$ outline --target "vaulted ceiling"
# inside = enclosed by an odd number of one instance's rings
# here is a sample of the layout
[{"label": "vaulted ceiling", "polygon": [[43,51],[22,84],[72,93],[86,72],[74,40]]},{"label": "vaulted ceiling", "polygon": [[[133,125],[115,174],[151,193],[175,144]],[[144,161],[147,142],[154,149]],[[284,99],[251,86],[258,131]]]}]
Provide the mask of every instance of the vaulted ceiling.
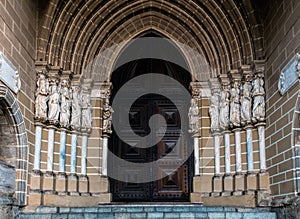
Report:
[{"label": "vaulted ceiling", "polygon": [[[37,54],[38,60],[43,61],[55,66],[59,66],[65,70],[69,70],[77,74],[81,74],[86,66],[100,53],[116,44],[128,41],[139,36],[144,32],[154,30],[172,41],[186,45],[202,56],[212,69],[210,75],[226,73],[230,70],[263,58],[263,47],[262,26],[251,0],[130,0],[111,0],[107,1],[83,0],[51,0],[47,1],[40,1],[39,14],[38,50]],[[113,62],[117,56],[118,50],[106,53],[106,60]],[[193,71],[201,71],[194,67]]]}]

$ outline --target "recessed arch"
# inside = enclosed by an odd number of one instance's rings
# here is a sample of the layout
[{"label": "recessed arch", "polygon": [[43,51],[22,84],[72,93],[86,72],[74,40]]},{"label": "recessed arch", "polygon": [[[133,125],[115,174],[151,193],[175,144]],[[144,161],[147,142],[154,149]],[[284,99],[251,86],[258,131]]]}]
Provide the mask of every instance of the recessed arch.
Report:
[{"label": "recessed arch", "polygon": [[8,164],[15,169],[16,179],[14,197],[17,201],[17,205],[24,206],[26,203],[26,191],[27,179],[26,177],[27,173],[28,147],[26,130],[25,125],[21,111],[18,105],[18,101],[8,88],[4,85],[0,84],[0,105],[1,110],[7,118],[6,120],[11,131],[10,135],[16,139],[11,142],[13,143],[12,148],[15,148],[15,152],[10,154],[12,155],[11,160]]}]

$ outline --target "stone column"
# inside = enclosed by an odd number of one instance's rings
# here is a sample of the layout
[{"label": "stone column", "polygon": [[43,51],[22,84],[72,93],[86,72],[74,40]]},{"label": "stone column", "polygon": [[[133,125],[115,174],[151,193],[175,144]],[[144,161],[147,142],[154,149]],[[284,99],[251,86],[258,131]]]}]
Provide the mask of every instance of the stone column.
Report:
[{"label": "stone column", "polygon": [[104,137],[102,141],[102,176],[107,177],[107,163],[108,147],[108,137]]},{"label": "stone column", "polygon": [[222,191],[223,191],[223,183],[220,170],[220,138],[221,134],[220,121],[220,85],[219,80],[216,78],[212,78],[211,80],[210,78],[211,95],[209,112],[211,120],[211,132],[214,139],[214,146],[215,168],[215,172],[213,180],[213,190],[212,195],[215,196],[220,196]]},{"label": "stone column", "polygon": [[265,98],[264,79],[265,61],[263,60],[253,61],[253,68],[254,76],[252,93],[253,97],[253,111],[252,118],[253,122],[257,128],[258,131],[260,160],[260,172],[258,175],[258,190],[257,198],[259,206],[268,206],[271,201],[270,194],[270,190],[269,175],[267,171],[266,163],[265,150],[265,124],[266,126],[265,119]]},{"label": "stone column", "polygon": [[42,131],[43,127],[42,124],[36,123],[35,141],[35,151],[34,156],[35,154],[34,159],[34,169],[35,171],[39,171],[40,169],[40,156],[41,152],[42,136]]},{"label": "stone column", "polygon": [[43,189],[45,193],[53,194],[55,189],[55,177],[53,173],[53,166],[54,146],[55,138],[54,140],[56,130],[59,125],[60,105],[60,93],[58,84],[59,84],[61,72],[60,68],[56,66],[49,66],[48,77],[49,82],[48,115],[48,140],[47,163],[47,171],[44,180],[43,185]]},{"label": "stone column", "polygon": [[71,111],[72,112],[70,126],[72,131],[71,144],[71,149],[70,170],[70,174],[68,177],[68,193],[71,195],[77,196],[79,195],[78,190],[78,178],[76,174],[77,156],[77,140],[81,130],[81,108],[80,95],[81,91],[80,80],[80,75],[73,75],[71,85],[72,96]]},{"label": "stone column", "polygon": [[189,117],[189,132],[191,133],[194,140],[194,175],[199,177],[200,173],[200,165],[199,146],[199,136],[200,138],[199,127],[200,127],[199,120],[200,115],[199,114],[199,109],[200,89],[201,89],[200,84],[196,82],[192,82],[190,85],[192,92],[191,106],[190,106],[188,115]]},{"label": "stone column", "polygon": [[92,115],[91,96],[92,80],[90,79],[84,79],[82,83],[82,90],[80,98],[81,106],[81,129],[82,135],[81,166],[81,174],[79,180],[79,191],[81,195],[90,195],[89,193],[89,189],[87,173],[87,155],[88,141],[88,137],[92,131]]}]

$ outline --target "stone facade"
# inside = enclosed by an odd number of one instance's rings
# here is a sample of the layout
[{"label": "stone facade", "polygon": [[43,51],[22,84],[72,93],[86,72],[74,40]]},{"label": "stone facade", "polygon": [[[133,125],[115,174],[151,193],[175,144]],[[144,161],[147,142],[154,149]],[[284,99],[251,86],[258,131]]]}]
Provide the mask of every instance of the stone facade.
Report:
[{"label": "stone facade", "polygon": [[[19,73],[21,84],[20,91],[15,93],[0,81],[0,187],[9,187],[8,194],[0,193],[0,197],[9,197],[8,211],[12,212],[13,205],[24,206],[31,210],[43,205],[62,207],[89,207],[112,202],[107,173],[107,149],[111,131],[111,115],[113,110],[109,104],[112,86],[110,80],[118,56],[128,41],[150,31],[155,31],[175,42],[185,57],[192,77],[191,86],[193,108],[198,114],[191,119],[191,136],[194,140],[195,164],[191,201],[208,205],[225,205],[230,201],[231,205],[265,206],[269,205],[280,206],[285,197],[291,200],[299,195],[300,189],[299,135],[300,131],[299,118],[299,83],[297,82],[282,95],[278,90],[278,83],[282,70],[295,55],[300,52],[299,29],[300,20],[299,1],[275,1],[270,4],[257,1],[246,1],[242,3],[211,1],[200,3],[191,0],[188,4],[165,1],[105,1],[95,4],[91,1],[22,1],[7,1],[0,1],[0,51],[16,68]],[[214,109],[225,109],[218,112],[222,118],[214,124]],[[9,178],[8,185],[1,183],[3,176]],[[218,105],[213,109],[212,102],[217,99]],[[261,87],[257,93],[254,88],[257,84]],[[74,102],[81,96],[80,103]],[[91,64],[95,59],[97,64]]]}]

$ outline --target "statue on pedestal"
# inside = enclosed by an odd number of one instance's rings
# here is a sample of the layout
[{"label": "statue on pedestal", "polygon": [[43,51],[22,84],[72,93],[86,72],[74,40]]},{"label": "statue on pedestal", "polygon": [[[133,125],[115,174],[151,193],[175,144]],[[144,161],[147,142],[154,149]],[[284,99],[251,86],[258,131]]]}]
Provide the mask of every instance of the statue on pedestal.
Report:
[{"label": "statue on pedestal", "polygon": [[231,89],[230,94],[231,94],[230,105],[230,123],[231,127],[239,127],[240,125],[240,88],[239,83],[238,81],[234,81],[233,86]]},{"label": "statue on pedestal", "polygon": [[61,91],[61,108],[60,119],[60,123],[61,127],[63,127],[68,128],[70,124],[70,116],[71,98],[70,91],[68,86],[68,82],[67,81],[63,81],[62,84],[63,85]]},{"label": "statue on pedestal", "polygon": [[114,112],[112,108],[109,104],[108,98],[104,100],[103,115],[103,133],[110,134],[112,133],[111,127],[112,123],[112,113]]},{"label": "statue on pedestal", "polygon": [[220,130],[219,121],[219,94],[216,92],[214,92],[211,97],[210,102],[211,100],[209,111],[210,116],[211,120],[211,131],[213,132],[218,131]]},{"label": "statue on pedestal", "polygon": [[82,118],[81,123],[82,131],[89,132],[91,131],[92,127],[92,110],[91,103],[89,89],[84,87],[81,95],[81,102]]},{"label": "statue on pedestal", "polygon": [[226,130],[228,128],[230,120],[229,121],[230,102],[230,95],[228,90],[223,89],[221,93],[220,108],[220,128],[224,130]]},{"label": "statue on pedestal", "polygon": [[265,119],[265,91],[263,85],[264,87],[264,82],[263,78],[259,77],[258,77],[254,80],[253,85],[253,92],[252,92],[254,100],[253,109],[253,118],[252,118],[254,122],[260,121],[264,121]]},{"label": "statue on pedestal", "polygon": [[251,109],[252,105],[251,90],[252,87],[250,82],[245,82],[242,87],[243,93],[242,92],[241,103],[241,121],[242,125],[250,124],[251,122]]},{"label": "statue on pedestal", "polygon": [[56,124],[54,125],[58,124],[59,120],[60,108],[60,98],[59,89],[56,82],[55,82],[50,86],[49,103],[48,101],[49,110],[48,115],[48,119],[50,122],[51,123]]},{"label": "statue on pedestal", "polygon": [[189,109],[188,115],[189,119],[189,125],[190,129],[189,132],[195,134],[197,134],[199,131],[199,111],[196,99],[191,99],[191,105]]},{"label": "statue on pedestal", "polygon": [[71,127],[73,130],[80,131],[81,125],[81,113],[80,96],[80,87],[78,86],[73,86],[72,89],[72,108],[71,123]]}]

